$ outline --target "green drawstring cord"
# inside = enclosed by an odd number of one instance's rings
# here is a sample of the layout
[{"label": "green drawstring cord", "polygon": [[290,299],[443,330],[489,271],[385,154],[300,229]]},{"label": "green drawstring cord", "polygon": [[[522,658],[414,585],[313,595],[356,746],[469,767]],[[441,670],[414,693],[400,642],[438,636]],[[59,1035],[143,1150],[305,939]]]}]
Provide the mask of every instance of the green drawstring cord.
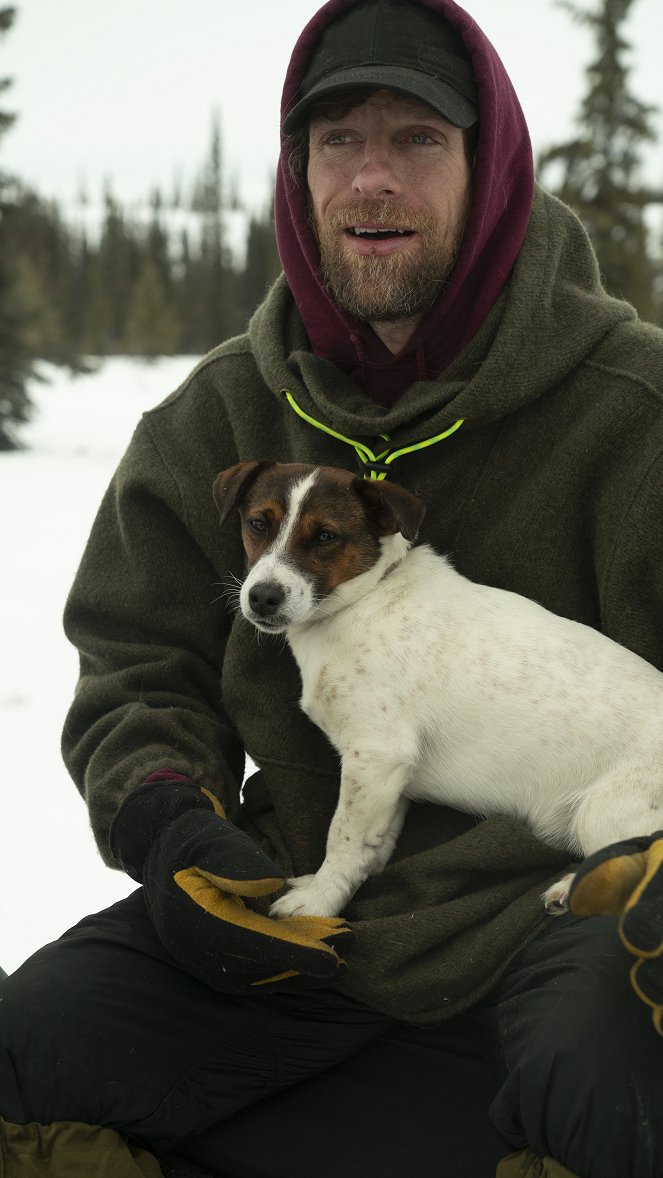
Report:
[{"label": "green drawstring cord", "polygon": [[[459,419],[446,431],[422,441],[391,452],[388,448],[377,455],[366,445],[348,437],[320,422],[305,412],[296,402],[289,390],[283,388],[281,392],[293,410],[307,423],[354,448],[360,460],[368,469],[363,478],[375,481],[384,480],[389,472],[390,464],[402,456],[428,447],[450,436],[463,424],[464,419]],[[381,437],[388,442],[389,436],[382,433]]]}]

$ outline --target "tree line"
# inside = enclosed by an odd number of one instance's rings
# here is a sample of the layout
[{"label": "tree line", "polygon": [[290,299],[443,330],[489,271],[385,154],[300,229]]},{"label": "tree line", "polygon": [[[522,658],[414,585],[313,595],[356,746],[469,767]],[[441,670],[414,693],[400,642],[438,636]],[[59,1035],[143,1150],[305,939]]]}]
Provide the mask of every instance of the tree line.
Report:
[{"label": "tree line", "polygon": [[[17,429],[30,415],[28,387],[39,359],[79,367],[86,357],[119,354],[149,357],[171,354],[202,354],[222,340],[243,330],[280,268],[275,244],[271,205],[245,219],[243,253],[230,241],[228,226],[242,206],[237,193],[229,192],[224,175],[218,118],[213,124],[209,153],[188,202],[154,191],[141,210],[127,209],[108,188],[94,230],[70,223],[56,202],[44,200],[38,193],[0,171],[0,450],[16,445]],[[622,30],[635,0],[595,0],[592,9],[561,0],[571,17],[591,28],[595,50],[586,72],[586,91],[576,120],[576,133],[566,142],[550,147],[538,160],[539,179],[579,213],[595,245],[606,290],[633,303],[643,318],[663,325],[663,239],[651,214],[663,205],[663,193],[643,181],[643,152],[656,139],[655,108],[639,101],[630,90],[629,44]],[[11,28],[16,9],[0,7],[0,37]],[[0,109],[0,137],[12,123],[14,116]],[[0,79],[0,95],[10,83]]]},{"label": "tree line", "polygon": [[[202,354],[224,338],[241,332],[279,270],[271,211],[244,217],[238,196],[227,196],[222,170],[220,131],[215,119],[209,157],[186,203],[179,194],[169,200],[157,189],[142,204],[127,208],[108,188],[96,209],[82,198],[77,207],[77,217],[87,214],[87,224],[71,224],[55,201],[44,201],[33,191],[17,186],[6,210],[5,258],[14,276],[15,296],[22,315],[24,339],[32,355],[60,363],[76,363],[78,357],[120,354],[147,357],[172,354]],[[246,236],[241,249],[229,240],[228,223],[239,216]]]}]

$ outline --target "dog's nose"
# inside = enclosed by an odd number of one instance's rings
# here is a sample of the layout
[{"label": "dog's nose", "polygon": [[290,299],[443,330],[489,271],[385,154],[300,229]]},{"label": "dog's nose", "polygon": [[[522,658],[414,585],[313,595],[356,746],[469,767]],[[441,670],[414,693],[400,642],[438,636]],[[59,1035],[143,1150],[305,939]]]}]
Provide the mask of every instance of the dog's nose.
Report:
[{"label": "dog's nose", "polygon": [[269,617],[274,615],[285,600],[285,592],[280,584],[273,582],[261,582],[252,586],[249,592],[249,603],[252,610],[258,617]]}]

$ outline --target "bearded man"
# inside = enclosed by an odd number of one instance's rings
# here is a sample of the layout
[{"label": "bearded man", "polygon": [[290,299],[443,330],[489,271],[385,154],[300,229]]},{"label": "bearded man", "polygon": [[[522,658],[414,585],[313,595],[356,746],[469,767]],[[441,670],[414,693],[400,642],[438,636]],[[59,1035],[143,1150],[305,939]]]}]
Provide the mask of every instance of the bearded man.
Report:
[{"label": "bearded man", "polygon": [[[597,628],[663,669],[662,594],[663,334],[602,289],[594,253],[576,216],[534,185],[530,143],[521,108],[500,59],[472,18],[450,0],[329,0],[296,44],[284,86],[275,227],[284,271],[242,335],[205,356],[184,385],[142,420],[100,509],[67,606],[66,631],[81,653],[81,680],[64,729],[64,756],[87,803],[101,853],[142,885],[125,901],[86,919],[7,978],[0,990],[0,1174],[113,1175],[206,1173],[229,1177],[476,1178],[651,1178],[662,1173],[663,840],[651,830],[580,865],[570,913],[552,922],[539,896],[569,863],[513,819],[478,817],[424,804],[411,806],[391,862],[361,887],[340,919],[269,917],[269,899],[287,877],[317,869],[338,795],[339,769],[334,751],[298,709],[299,681],[289,650],[262,642],[212,587],[243,569],[239,535],[218,532],[210,488],[220,468],[261,458],[352,467],[368,478],[399,478],[428,502],[423,536],[468,576],[534,598],[550,609]],[[245,750],[258,767],[243,786]]]}]

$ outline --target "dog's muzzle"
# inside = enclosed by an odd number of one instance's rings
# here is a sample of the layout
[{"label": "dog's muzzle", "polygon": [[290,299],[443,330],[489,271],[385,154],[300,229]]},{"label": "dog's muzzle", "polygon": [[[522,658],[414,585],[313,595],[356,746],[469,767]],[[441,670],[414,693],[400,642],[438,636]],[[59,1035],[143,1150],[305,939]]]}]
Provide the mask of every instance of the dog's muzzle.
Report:
[{"label": "dog's muzzle", "polygon": [[250,586],[247,596],[247,602],[251,616],[246,619],[252,621],[257,625],[263,624],[269,627],[283,625],[284,620],[281,614],[287,595],[286,591],[282,585],[273,581],[262,581]]},{"label": "dog's muzzle", "polygon": [[258,629],[266,632],[279,633],[288,629],[291,625],[305,621],[316,604],[315,594],[309,581],[295,570],[282,563],[275,568],[274,563],[268,560],[263,568],[254,567],[243,584],[240,594],[240,607],[245,619]]},{"label": "dog's muzzle", "polygon": [[282,586],[275,582],[260,582],[250,588],[248,596],[250,607],[255,614],[262,618],[270,617],[277,613],[285,600],[285,592]]}]

